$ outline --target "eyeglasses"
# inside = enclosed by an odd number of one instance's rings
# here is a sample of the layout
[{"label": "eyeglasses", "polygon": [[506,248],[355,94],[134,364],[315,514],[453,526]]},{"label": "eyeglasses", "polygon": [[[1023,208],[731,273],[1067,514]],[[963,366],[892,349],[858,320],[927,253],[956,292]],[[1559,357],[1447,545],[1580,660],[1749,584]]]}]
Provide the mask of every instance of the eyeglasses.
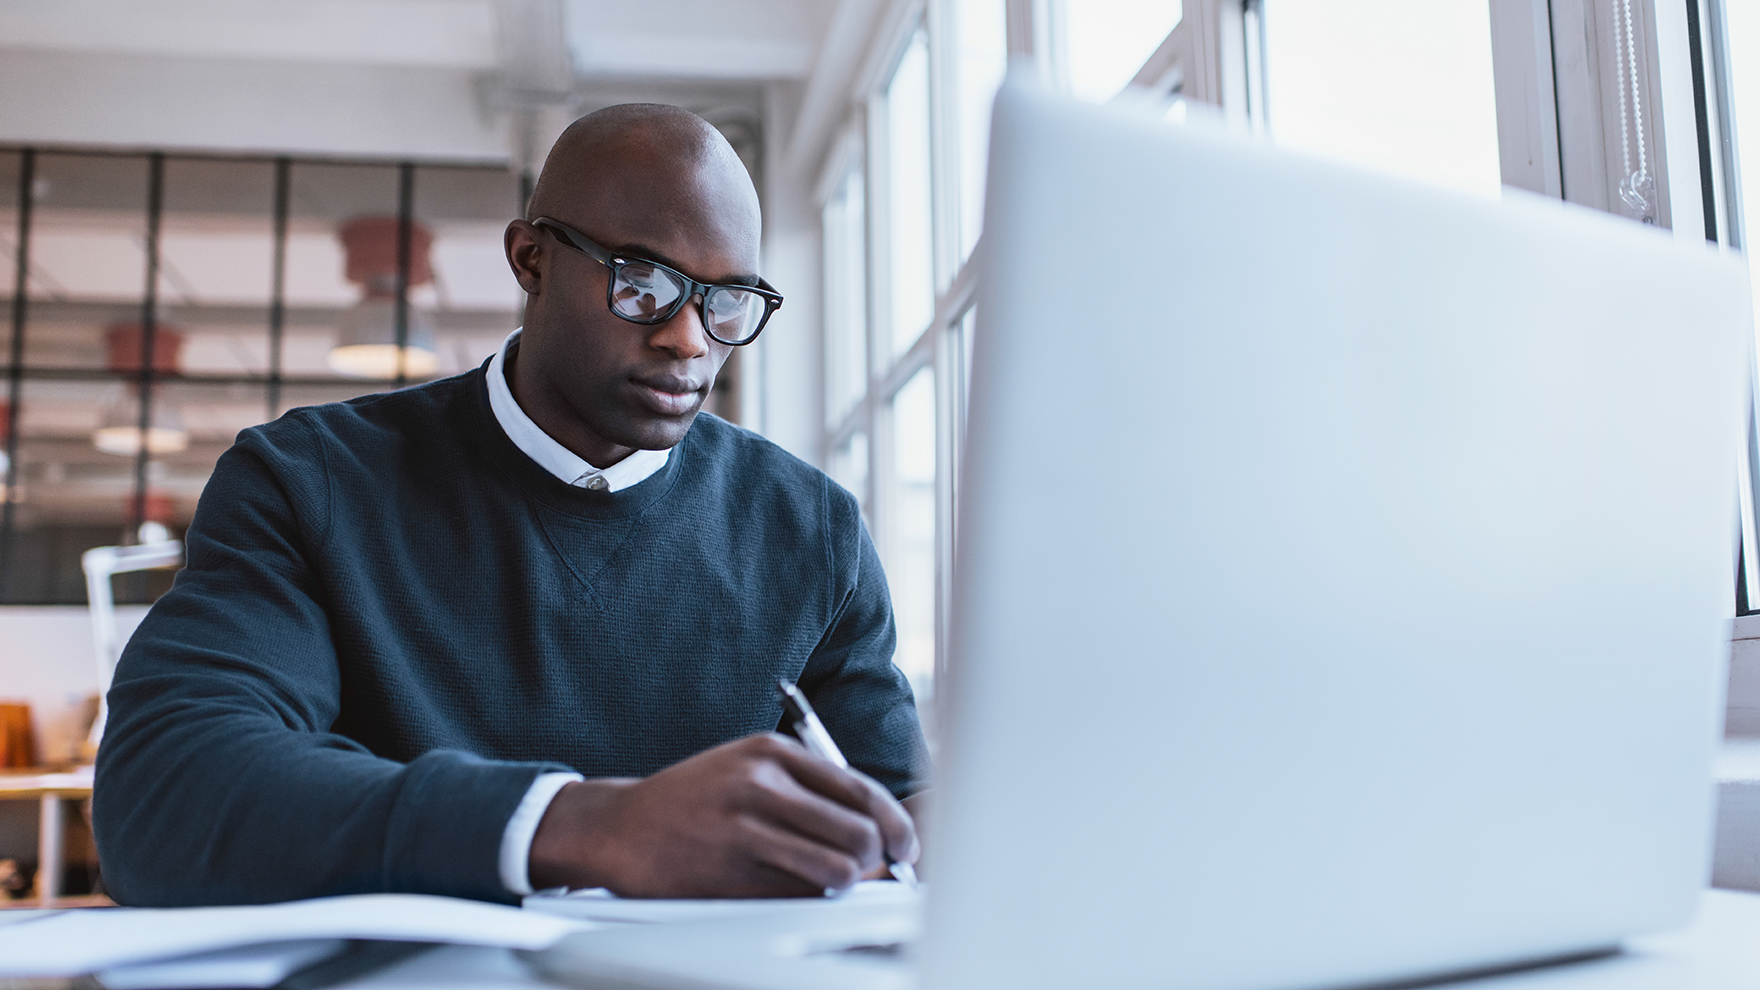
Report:
[{"label": "eyeglasses", "polygon": [[733,347],[752,342],[784,298],[760,277],[756,286],[702,283],[657,262],[617,255],[570,227],[546,216],[533,219],[532,225],[550,230],[558,240],[610,268],[606,303],[613,314],[632,323],[648,325],[666,322],[690,299],[701,294],[704,327],[712,338]]}]

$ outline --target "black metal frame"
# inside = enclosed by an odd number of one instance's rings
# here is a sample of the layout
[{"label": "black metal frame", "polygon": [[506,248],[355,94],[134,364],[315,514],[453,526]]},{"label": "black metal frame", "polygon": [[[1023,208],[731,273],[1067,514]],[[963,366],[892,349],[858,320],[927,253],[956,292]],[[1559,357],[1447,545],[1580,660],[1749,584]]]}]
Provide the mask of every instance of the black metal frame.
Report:
[{"label": "black metal frame", "polygon": [[273,206],[271,296],[268,325],[269,339],[269,365],[266,395],[266,413],[271,420],[279,416],[283,379],[283,342],[286,312],[285,299],[285,268],[291,189],[291,159],[287,157],[275,158],[274,202]]},{"label": "black metal frame", "polygon": [[[551,218],[541,216],[529,221],[536,227],[548,230],[561,242],[609,268],[613,276],[607,280],[607,306],[615,317],[640,325],[653,325],[668,321],[694,296],[703,295],[703,309],[708,310],[709,295],[716,291],[741,291],[755,294],[765,301],[765,311],[751,335],[742,341],[728,340],[715,333],[707,319],[703,321],[705,331],[716,341],[732,346],[742,346],[756,340],[771,316],[782,306],[783,296],[760,277],[757,286],[700,282],[670,267],[651,260],[622,256],[598,244],[579,231]],[[623,267],[631,263],[649,265],[682,281],[686,289],[673,304],[654,317],[645,319],[628,316],[618,311],[615,305],[615,282]]]},{"label": "black metal frame", "polygon": [[6,497],[0,507],[0,603],[11,601],[19,466],[20,401],[23,382],[23,351],[28,302],[27,291],[30,239],[34,198],[32,194],[35,182],[35,149],[27,148],[21,151],[18,196],[18,225],[14,289],[12,304],[12,322],[7,381],[9,409],[8,424],[4,441],[8,462],[4,480]]},{"label": "black metal frame", "polygon": [[[287,254],[294,165],[355,165],[397,169],[399,234],[398,339],[406,343],[409,330],[408,287],[411,256],[416,169],[506,169],[505,161],[424,161],[315,156],[233,155],[195,151],[159,152],[57,145],[52,148],[0,143],[0,154],[18,154],[17,243],[10,310],[11,338],[0,352],[4,365],[2,399],[10,401],[10,424],[0,435],[0,448],[6,452],[9,464],[0,477],[8,497],[0,501],[0,605],[14,602],[19,591],[15,575],[19,543],[16,494],[20,473],[21,404],[24,381],[122,381],[140,389],[137,419],[143,441],[151,424],[155,387],[170,378],[153,365],[157,339],[160,227],[165,207],[165,164],[169,161],[198,160],[272,164],[273,170],[271,292],[267,315],[269,349],[267,373],[174,375],[174,381],[195,385],[264,385],[267,417],[279,415],[285,387],[361,386],[360,381],[339,376],[287,375],[284,370],[284,336],[290,314],[285,298]],[[30,304],[29,287],[36,181],[44,154],[145,160],[148,164],[145,238],[146,276],[140,311],[142,331],[140,365],[133,372],[120,374],[105,368],[27,367],[24,358]],[[144,442],[133,463],[133,486],[127,513],[131,531],[145,518],[148,505],[147,476],[152,457]],[[401,370],[393,386],[409,385],[408,375]]]},{"label": "black metal frame", "polygon": [[400,389],[409,383],[406,365],[409,332],[409,305],[408,296],[412,258],[412,241],[415,165],[407,161],[399,164],[399,199],[397,253],[397,269],[394,305],[395,344],[397,349],[397,363],[393,386]]},{"label": "black metal frame", "polygon": [[142,304],[140,358],[138,373],[139,398],[138,429],[139,446],[135,456],[135,484],[129,529],[134,532],[145,521],[148,498],[148,478],[151,455],[148,442],[155,375],[160,247],[163,206],[165,155],[155,151],[149,157],[145,251],[145,286]]}]

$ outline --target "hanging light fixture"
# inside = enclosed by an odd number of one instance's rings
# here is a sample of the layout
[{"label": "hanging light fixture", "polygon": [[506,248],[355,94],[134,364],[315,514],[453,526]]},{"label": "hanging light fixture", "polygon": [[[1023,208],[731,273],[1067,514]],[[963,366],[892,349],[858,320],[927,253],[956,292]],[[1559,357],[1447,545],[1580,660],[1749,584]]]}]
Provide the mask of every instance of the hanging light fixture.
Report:
[{"label": "hanging light fixture", "polygon": [[[143,435],[140,420],[141,386],[140,382],[128,382],[118,397],[106,406],[92,438],[94,447],[103,452],[124,456],[138,456],[143,446],[150,455],[172,454],[186,450],[190,442],[178,410],[172,402],[155,394],[149,413],[151,418]],[[108,367],[114,373],[137,376],[140,370],[143,327],[138,323],[118,323],[106,328]],[[175,375],[179,372],[183,334],[179,329],[161,324],[155,327],[151,360],[154,376]]]},{"label": "hanging light fixture", "polygon": [[337,231],[346,255],[345,277],[362,288],[363,297],[341,320],[337,345],[328,354],[328,365],[334,372],[349,377],[385,380],[429,377],[437,371],[439,365],[433,329],[426,315],[407,303],[408,291],[432,281],[430,254],[432,234],[423,224],[411,222],[408,232],[408,277],[404,295],[405,329],[401,348],[398,343],[399,218],[371,216],[348,221]]},{"label": "hanging light fixture", "polygon": [[124,533],[123,543],[145,543],[162,542],[171,538],[169,527],[175,523],[178,516],[176,499],[166,492],[149,487],[144,499],[139,502],[132,496],[123,499],[124,517],[132,517],[137,508],[143,513],[132,532]]},{"label": "hanging light fixture", "polygon": [[[133,457],[141,452],[142,436],[139,420],[139,385],[130,383],[125,390],[125,394],[104,408],[99,427],[93,434],[93,446],[102,452]],[[174,454],[188,449],[189,439],[177,410],[164,401],[155,401],[150,410],[150,420],[145,433],[145,447],[150,455]]]}]

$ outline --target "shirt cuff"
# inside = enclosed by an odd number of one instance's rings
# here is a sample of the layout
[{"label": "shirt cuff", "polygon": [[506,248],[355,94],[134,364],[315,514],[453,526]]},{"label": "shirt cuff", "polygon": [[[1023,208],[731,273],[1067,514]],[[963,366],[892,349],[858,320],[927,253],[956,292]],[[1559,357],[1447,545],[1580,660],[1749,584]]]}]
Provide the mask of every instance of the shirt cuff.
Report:
[{"label": "shirt cuff", "polygon": [[529,878],[529,855],[537,828],[554,797],[566,784],[585,780],[581,774],[569,772],[548,772],[537,776],[511,816],[505,828],[500,846],[499,873],[503,884],[512,894],[523,896],[533,894]]}]

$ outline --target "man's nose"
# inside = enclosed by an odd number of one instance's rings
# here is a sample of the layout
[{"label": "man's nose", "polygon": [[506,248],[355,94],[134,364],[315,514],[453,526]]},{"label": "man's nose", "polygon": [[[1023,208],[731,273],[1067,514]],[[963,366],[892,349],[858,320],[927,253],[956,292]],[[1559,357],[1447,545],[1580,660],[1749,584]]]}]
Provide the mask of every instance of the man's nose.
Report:
[{"label": "man's nose", "polygon": [[709,351],[709,339],[702,317],[703,296],[699,293],[686,300],[672,318],[658,325],[650,340],[651,346],[671,352],[677,359],[688,360],[706,355]]}]

